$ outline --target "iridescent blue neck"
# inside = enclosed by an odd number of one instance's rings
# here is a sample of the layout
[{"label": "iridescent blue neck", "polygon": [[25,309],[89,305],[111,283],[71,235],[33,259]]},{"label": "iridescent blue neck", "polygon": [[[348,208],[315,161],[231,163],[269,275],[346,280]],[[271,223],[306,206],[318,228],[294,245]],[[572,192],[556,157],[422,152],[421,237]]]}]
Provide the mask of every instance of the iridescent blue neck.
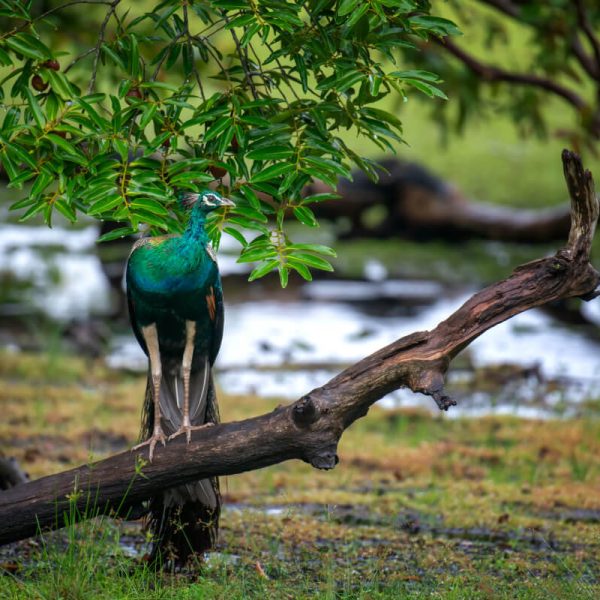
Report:
[{"label": "iridescent blue neck", "polygon": [[209,240],[205,230],[206,217],[206,213],[196,206],[192,209],[186,229],[182,237],[187,241],[193,242],[204,245],[208,244]]}]

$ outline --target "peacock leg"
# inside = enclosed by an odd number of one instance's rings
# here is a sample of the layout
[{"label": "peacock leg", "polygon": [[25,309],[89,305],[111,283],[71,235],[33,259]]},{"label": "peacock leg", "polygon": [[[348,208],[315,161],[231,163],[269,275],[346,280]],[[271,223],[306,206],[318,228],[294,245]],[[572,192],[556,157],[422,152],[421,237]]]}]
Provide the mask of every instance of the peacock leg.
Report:
[{"label": "peacock leg", "polygon": [[153,324],[142,328],[142,334],[148,350],[153,388],[154,418],[154,426],[152,436],[144,442],[133,447],[132,450],[136,450],[146,445],[149,445],[149,461],[152,462],[153,455],[155,446],[157,442],[161,442],[164,446],[166,443],[166,437],[161,426],[160,397],[160,390],[162,375],[162,370],[157,331],[156,325]]},{"label": "peacock leg", "polygon": [[168,438],[170,440],[184,433],[188,444],[191,440],[191,431],[198,430],[213,425],[213,423],[208,423],[197,426],[192,426],[190,418],[190,378],[196,330],[196,323],[193,321],[186,321],[186,342],[183,355],[182,364],[183,389],[184,397],[183,401],[182,424],[180,428]]}]

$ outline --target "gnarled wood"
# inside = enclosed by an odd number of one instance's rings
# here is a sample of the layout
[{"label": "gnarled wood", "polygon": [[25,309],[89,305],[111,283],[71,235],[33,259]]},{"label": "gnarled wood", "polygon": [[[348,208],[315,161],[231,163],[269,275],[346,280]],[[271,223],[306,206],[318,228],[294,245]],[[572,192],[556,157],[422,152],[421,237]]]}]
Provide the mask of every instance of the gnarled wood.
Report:
[{"label": "gnarled wood", "polygon": [[390,391],[403,387],[432,396],[440,408],[445,410],[455,403],[443,392],[444,377],[451,361],[459,352],[485,331],[519,313],[556,299],[577,296],[590,299],[596,296],[600,275],[589,263],[589,255],[599,210],[590,173],[583,170],[580,159],[566,150],[563,155],[566,179],[572,201],[572,227],[567,245],[556,254],[518,267],[510,277],[480,291],[432,331],[414,333],[395,342],[348,368],[322,387],[315,389],[296,402],[267,414],[242,421],[219,425],[193,435],[192,443],[186,446],[184,439],[174,440],[157,451],[151,464],[147,462],[147,450],[122,453],[98,462],[21,485],[0,494],[0,544],[35,534],[40,529],[64,526],[66,511],[72,518],[87,518],[101,514],[126,515],[130,509],[162,489],[218,475],[231,475],[292,459],[301,459],[320,469],[332,469],[337,462],[337,444],[344,430],[357,419],[365,415],[372,404]]}]

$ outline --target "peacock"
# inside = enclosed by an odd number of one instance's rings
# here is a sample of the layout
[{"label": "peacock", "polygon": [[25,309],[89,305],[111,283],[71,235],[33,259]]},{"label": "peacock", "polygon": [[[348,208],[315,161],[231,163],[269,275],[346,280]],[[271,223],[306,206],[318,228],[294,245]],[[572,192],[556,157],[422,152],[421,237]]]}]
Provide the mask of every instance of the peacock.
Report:
[{"label": "peacock", "polygon": [[[137,340],[149,359],[149,364],[140,443],[133,450],[149,445],[149,461],[153,460],[156,446],[183,434],[190,443],[191,432],[209,426],[218,421],[218,410],[211,369],[220,347],[223,331],[223,300],[221,282],[215,256],[205,230],[206,217],[211,211],[234,203],[215,192],[207,190],[198,194],[179,194],[179,202],[190,214],[184,234],[142,238],[133,245],[126,268],[127,295],[131,325]],[[149,527],[153,535],[152,561],[182,566],[194,555],[199,554],[213,546],[217,535],[220,504],[218,480],[213,478],[179,486],[165,491],[149,501]]]}]

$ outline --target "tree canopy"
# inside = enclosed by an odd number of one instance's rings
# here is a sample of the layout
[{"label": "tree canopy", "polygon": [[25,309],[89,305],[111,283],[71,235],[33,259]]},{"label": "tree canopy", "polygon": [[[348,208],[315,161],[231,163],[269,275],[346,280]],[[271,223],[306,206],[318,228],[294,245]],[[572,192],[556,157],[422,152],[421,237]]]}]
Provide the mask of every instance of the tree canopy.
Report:
[{"label": "tree canopy", "polygon": [[[441,9],[445,5],[464,33],[464,38],[433,37],[430,44],[418,43],[418,50],[406,49],[416,65],[437,72],[444,81],[444,90],[453,101],[435,106],[432,114],[446,129],[462,131],[468,121],[479,116],[490,119],[498,112],[508,114],[522,135],[559,135],[578,151],[589,149],[595,154],[600,136],[600,3],[594,0],[449,0],[449,2],[433,2],[433,7]],[[557,131],[547,106],[550,98],[560,99],[551,106],[562,113],[561,131]]]},{"label": "tree canopy", "polygon": [[[339,176],[349,177],[352,164],[376,177],[374,163],[341,138],[341,129],[372,140],[384,151],[403,138],[400,119],[374,104],[392,92],[404,97],[412,89],[431,97],[445,98],[435,73],[408,67],[402,51],[432,37],[458,33],[452,21],[430,15],[430,3],[422,0],[310,0],[306,1],[166,0],[159,2],[123,3],[119,0],[77,0],[47,5],[42,13],[33,1],[0,0],[0,15],[8,25],[0,37],[0,62],[7,72],[0,85],[4,114],[0,131],[0,157],[14,189],[27,189],[27,195],[11,205],[26,219],[40,213],[49,226],[55,210],[74,222],[79,213],[124,223],[104,240],[135,233],[142,223],[154,230],[178,231],[183,221],[174,190],[198,190],[217,179],[237,207],[215,216],[209,229],[216,245],[224,231],[241,243],[241,261],[259,263],[250,276],[252,280],[278,268],[283,286],[291,269],[310,280],[310,269],[332,269],[326,257],[334,254],[330,247],[292,243],[285,227],[290,218],[310,227],[317,225],[310,205],[333,198],[333,193],[303,197],[302,190],[313,177],[335,186]],[[259,233],[249,242],[243,234],[249,229]]]},{"label": "tree canopy", "polygon": [[[308,0],[304,3],[282,0],[144,0],[133,4],[115,0],[0,0],[0,16],[5,24],[0,43],[0,160],[14,190],[27,190],[12,206],[25,219],[41,214],[49,226],[55,211],[74,222],[80,214],[121,222],[123,226],[102,237],[106,240],[134,233],[146,225],[152,232],[181,230],[183,217],[174,192],[216,185],[237,203],[235,208],[215,216],[209,227],[215,245],[224,231],[241,243],[240,261],[257,263],[250,280],[277,269],[285,286],[291,269],[311,280],[311,269],[332,269],[326,258],[335,254],[328,246],[292,242],[287,224],[296,220],[311,228],[317,224],[311,205],[336,198],[335,193],[305,195],[306,184],[315,177],[334,189],[339,177],[349,178],[354,166],[377,178],[374,162],[361,151],[360,138],[367,138],[384,152],[393,151],[402,140],[402,123],[385,97],[406,100],[408,94],[430,99],[433,115],[448,131],[459,130],[476,115],[490,116],[490,108],[508,113],[523,133],[545,135],[550,127],[546,99],[554,96],[571,108],[568,127],[560,132],[576,149],[588,145],[594,152],[600,135],[600,8],[594,0],[472,0],[464,1],[388,0]],[[456,19],[468,35],[461,39],[455,23],[431,11]],[[527,42],[527,52],[515,52],[516,37]],[[483,53],[472,42],[483,39]]]}]

